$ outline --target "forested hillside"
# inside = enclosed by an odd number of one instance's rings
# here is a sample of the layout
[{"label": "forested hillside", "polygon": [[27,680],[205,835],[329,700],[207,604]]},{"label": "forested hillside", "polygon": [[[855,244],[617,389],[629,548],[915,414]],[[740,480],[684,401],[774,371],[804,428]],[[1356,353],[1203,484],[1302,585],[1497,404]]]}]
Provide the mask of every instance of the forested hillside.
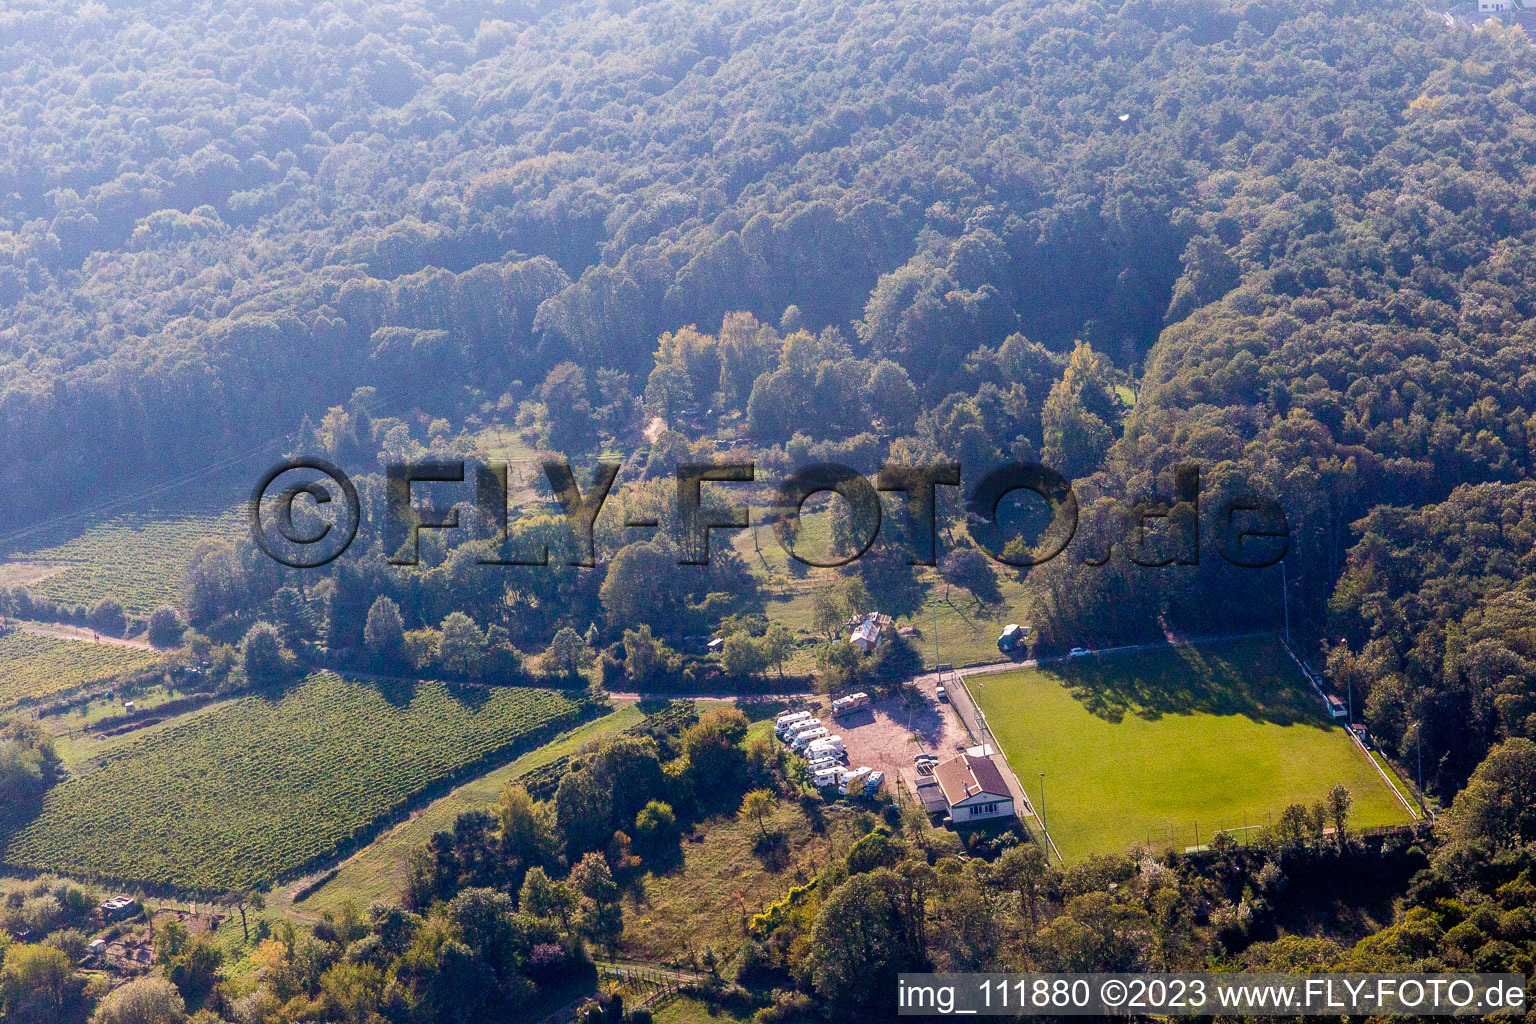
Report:
[{"label": "forested hillside", "polygon": [[[793,303],[811,329],[838,325],[860,350],[903,364],[929,404],[988,376],[962,357],[1019,331],[1059,352],[1081,337],[1123,368],[1137,367],[1165,322],[1179,322],[1241,283],[1237,296],[1172,332],[1151,361],[1127,456],[1147,473],[1175,450],[1234,457],[1248,440],[1296,435],[1319,466],[1354,464],[1361,483],[1329,489],[1356,505],[1360,486],[1408,487],[1509,473],[1524,451],[1524,396],[1500,322],[1515,318],[1525,220],[1528,48],[1495,32],[1451,32],[1414,10],[1340,4],[1133,3],[1114,11],[1096,4],[526,4],[254,5],[214,12],[195,5],[11,5],[5,13],[1,189],[6,492],[13,497],[83,490],[61,471],[91,465],[112,480],[156,479],[242,453],[372,383],[400,402],[448,415],[538,384],[561,359],[628,373],[639,394],[660,333],[741,310],[773,323]],[[1482,368],[1507,367],[1487,394],[1451,383]],[[1421,352],[1429,334],[1456,336],[1458,351]]]},{"label": "forested hillside", "polygon": [[[0,842],[0,892],[0,1020],[126,1022],[128,1003],[160,1001],[175,1022],[537,1020],[611,980],[594,958],[646,957],[713,1007],[769,1024],[881,1013],[902,970],[1536,970],[1536,482],[1536,48],[1521,28],[1367,0],[459,0],[80,3],[14,0],[0,16],[0,465]],[[1082,519],[1061,558],[1026,566],[1040,507],[1021,500],[983,516],[941,486],[932,556],[894,490],[872,547],[842,502],[819,503],[793,527],[762,515],[785,475],[828,461],[857,469],[960,463],[965,489],[1007,462],[1042,462],[1072,480]],[[295,454],[334,461],[361,493],[356,543],[323,568],[284,569],[248,539],[243,503],[261,472]],[[1113,816],[1105,794],[1152,761],[1183,759],[1189,827],[1150,809],[1125,855],[1060,830]],[[705,503],[752,503],[752,528],[714,534],[707,567],[679,557],[678,466],[753,462],[756,480],[710,484]],[[425,458],[504,462],[507,474],[405,492],[416,508],[461,515],[401,559],[384,467]],[[1287,518],[1284,563],[1234,565],[1221,520],[1242,495],[1272,499]],[[933,821],[912,798],[925,766],[998,735],[999,789],[963,782]],[[194,937],[170,905],[110,922],[84,881],[214,901],[225,919]],[[793,756],[772,736],[773,716],[854,690],[838,735]],[[1262,731],[1270,766],[1309,761],[1294,792],[1213,764]],[[623,461],[590,538],[574,545],[560,507],[605,489],[599,459]],[[87,933],[143,950],[91,975]],[[935,669],[987,662],[993,705]],[[1287,644],[1244,638],[1231,668],[1210,669],[1209,642],[1283,630]],[[838,567],[795,561],[792,541],[845,557]],[[580,1019],[650,1021],[605,999]],[[998,560],[980,549],[996,524],[1018,533]],[[1072,770],[1087,755],[1103,761],[1102,786]],[[1036,734],[986,721],[1028,713]]]},{"label": "forested hillside", "polygon": [[[1329,633],[1326,607],[1361,518],[1375,506],[1435,504],[1459,486],[1528,476],[1536,412],[1529,292],[1536,53],[1519,29],[1450,27],[1416,7],[1315,3],[836,4],[763,1],[708,4],[259,4],[217,11],[194,4],[9,6],[0,35],[0,306],[0,472],[7,531],[184,475],[230,466],[243,481],[280,453],[319,448],[366,473],[383,453],[468,450],[451,433],[504,422],[571,456],[617,447],[656,478],[710,436],[780,468],[814,455],[872,467],[885,457],[960,459],[970,481],[1006,459],[1040,459],[1082,480],[1086,523],[1072,552],[1025,579],[1047,644],[1275,625],[1280,582],[1202,552],[1200,567],[1144,568],[1128,560],[1115,499],[1169,492],[1175,462],[1200,462],[1208,512],[1224,494],[1253,489],[1278,499],[1290,518],[1292,619],[1310,646]],[[598,610],[597,580],[529,585],[562,594],[565,623],[582,630]],[[540,598],[524,639],[543,641],[561,623]]]}]

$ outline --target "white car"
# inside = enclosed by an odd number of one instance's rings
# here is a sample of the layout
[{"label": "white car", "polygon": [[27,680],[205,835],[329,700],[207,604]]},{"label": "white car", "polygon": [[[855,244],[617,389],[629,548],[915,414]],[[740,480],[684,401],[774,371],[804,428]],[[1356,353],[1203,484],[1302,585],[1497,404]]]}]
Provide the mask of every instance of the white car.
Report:
[{"label": "white car", "polygon": [[1090,655],[1092,653],[1089,649],[1081,647],[1074,647],[1068,652],[1068,656],[1074,658],[1082,657]]}]

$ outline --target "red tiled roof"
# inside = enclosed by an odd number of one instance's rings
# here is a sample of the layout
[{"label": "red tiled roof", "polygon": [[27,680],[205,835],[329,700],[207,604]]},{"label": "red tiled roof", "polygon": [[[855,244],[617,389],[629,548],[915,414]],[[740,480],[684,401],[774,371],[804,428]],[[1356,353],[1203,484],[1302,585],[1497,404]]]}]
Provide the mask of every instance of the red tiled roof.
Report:
[{"label": "red tiled roof", "polygon": [[954,806],[982,793],[1010,799],[1010,794],[1001,772],[991,757],[979,757],[968,754],[962,754],[936,767],[934,774],[949,804]]}]

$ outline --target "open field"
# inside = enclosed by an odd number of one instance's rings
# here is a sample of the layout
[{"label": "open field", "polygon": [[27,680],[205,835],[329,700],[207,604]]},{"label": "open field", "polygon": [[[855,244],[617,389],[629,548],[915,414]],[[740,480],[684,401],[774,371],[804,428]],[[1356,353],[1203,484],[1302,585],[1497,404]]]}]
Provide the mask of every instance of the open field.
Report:
[{"label": "open field", "polygon": [[15,706],[18,702],[66,693],[154,663],[159,654],[111,645],[85,642],[24,632],[17,630],[0,635],[0,711]]},{"label": "open field", "polygon": [[[1029,623],[1030,617],[1025,604],[1024,589],[1017,576],[999,564],[996,575],[1001,601],[984,606],[962,588],[946,587],[935,569],[913,568],[916,584],[905,603],[889,598],[875,609],[892,614],[895,628],[915,626],[920,635],[910,640],[928,667],[940,662],[961,666],[994,662],[1001,658],[995,645],[1003,626],[1011,622]],[[760,525],[730,534],[732,546],[762,583],[767,617],[790,628],[806,644],[797,650],[788,667],[799,673],[813,668],[816,634],[812,622],[816,592],[837,587],[843,578],[840,570],[799,566],[786,554],[770,526]],[[830,517],[819,497],[807,502],[796,550],[809,557],[825,559],[831,551]]]},{"label": "open field", "polygon": [[655,1024],[718,1024],[722,1022],[747,1021],[751,1019],[751,1014],[715,1006],[702,1000],[689,997],[678,997],[662,1004],[654,1013]]},{"label": "open field", "polygon": [[581,749],[588,742],[623,731],[644,719],[637,705],[629,704],[607,715],[587,723],[522,756],[514,762],[465,784],[382,836],[338,867],[336,876],[295,906],[301,911],[314,914],[338,909],[350,899],[358,908],[367,908],[374,900],[396,901],[403,890],[407,855],[412,848],[428,841],[435,832],[451,829],[455,819],[464,812],[496,808],[504,786],[531,771]]},{"label": "open field", "polygon": [[3,860],[20,868],[213,892],[267,883],[371,837],[373,829],[446,780],[495,759],[579,714],[579,706],[563,693],[508,687],[461,699],[439,684],[377,686],[321,673],[276,700],[251,696],[206,710],[103,753],[95,769],[65,781],[47,793],[40,815],[8,840]]},{"label": "open field", "polygon": [[87,604],[108,596],[119,600],[130,614],[145,615],[160,603],[177,603],[186,566],[197,541],[210,537],[235,538],[247,528],[240,510],[218,512],[179,512],[123,514],[92,526],[78,536],[58,545],[8,554],[0,569],[9,571],[35,595],[68,604]]},{"label": "open field", "polygon": [[1340,727],[1328,723],[1315,695],[1303,685],[1280,646],[1271,639],[1256,639],[1078,659],[1040,668],[973,677],[967,683],[1020,780],[1035,801],[1040,773],[1045,772],[1045,818],[1053,840],[1070,861],[1091,853],[1119,851],[1138,841],[1177,849],[1208,842],[1215,830],[1265,824],[1290,803],[1320,801],[1334,785],[1343,783],[1355,798],[1351,824],[1363,827],[1407,822],[1409,815]]},{"label": "open field", "polygon": [[760,837],[757,824],[722,816],[701,824],[693,837],[682,841],[682,863],[663,873],[642,876],[624,895],[624,934],[621,947],[624,956],[691,967],[690,953],[701,956],[706,945],[712,946],[723,961],[732,955],[743,939],[743,922],[783,896],[786,889],[805,882],[834,857],[843,855],[859,833],[854,826],[855,811],[846,807],[827,807],[819,824],[812,821],[798,805],[783,800],[765,822],[768,832],[782,834],[780,862],[764,862],[754,851]]}]

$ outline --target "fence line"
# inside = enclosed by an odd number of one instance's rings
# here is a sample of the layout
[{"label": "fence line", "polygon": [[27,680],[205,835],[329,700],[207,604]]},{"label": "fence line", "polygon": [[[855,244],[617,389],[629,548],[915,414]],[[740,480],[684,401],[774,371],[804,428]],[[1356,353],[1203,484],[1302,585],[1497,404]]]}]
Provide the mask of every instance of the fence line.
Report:
[{"label": "fence line", "polygon": [[[1421,821],[1420,811],[1403,794],[1371,753],[1353,727],[1352,721],[1346,731],[1349,737],[1359,751],[1398,800],[1408,811],[1415,822]],[[1296,654],[1287,638],[1282,634],[1278,634],[1282,646],[1290,656],[1323,699],[1326,707],[1327,696],[1319,680],[1319,675]]]}]

